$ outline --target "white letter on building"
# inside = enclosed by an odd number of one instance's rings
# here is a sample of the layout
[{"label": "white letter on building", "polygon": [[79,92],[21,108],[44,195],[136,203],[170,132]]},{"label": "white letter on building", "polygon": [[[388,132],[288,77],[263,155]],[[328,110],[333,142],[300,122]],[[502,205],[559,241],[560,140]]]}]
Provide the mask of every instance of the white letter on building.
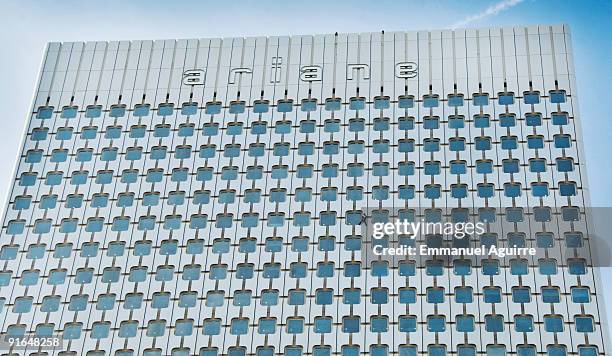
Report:
[{"label": "white letter on building", "polygon": [[300,80],[310,82],[315,81],[321,81],[322,79],[322,68],[319,66],[314,65],[312,66],[302,66],[300,70]]},{"label": "white letter on building", "polygon": [[234,68],[230,70],[229,81],[228,83],[231,84],[235,84],[236,80],[237,74],[243,74],[241,73],[250,74],[252,73],[252,70],[249,68]]},{"label": "white letter on building", "polygon": [[361,71],[363,71],[363,75],[361,75],[361,78],[365,80],[369,80],[370,78],[370,69],[368,65],[366,64],[348,64],[347,67],[347,80],[353,80],[354,73],[355,75],[356,73],[355,78],[359,79]]},{"label": "white letter on building", "polygon": [[418,72],[417,73],[418,68],[417,64],[413,62],[399,62],[401,63],[397,63],[395,69],[395,73],[396,77],[401,78],[413,78],[417,76]]},{"label": "white letter on building", "polygon": [[282,69],[282,63],[283,57],[278,56],[280,57],[272,57],[271,69],[270,76],[270,83],[280,83],[281,79]]},{"label": "white letter on building", "polygon": [[184,85],[204,85],[205,81],[205,77],[206,71],[201,69],[191,69],[193,70],[188,70],[184,71],[183,75],[183,79],[182,81]]}]

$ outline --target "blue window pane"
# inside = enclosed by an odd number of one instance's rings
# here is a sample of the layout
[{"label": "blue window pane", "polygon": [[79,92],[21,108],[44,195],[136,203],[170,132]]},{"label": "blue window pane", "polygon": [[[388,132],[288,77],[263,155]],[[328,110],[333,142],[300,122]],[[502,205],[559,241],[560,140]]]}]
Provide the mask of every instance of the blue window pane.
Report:
[{"label": "blue window pane", "polygon": [[261,296],[261,304],[265,306],[271,306],[276,305],[278,304],[279,292],[276,290],[263,290]]},{"label": "blue window pane", "polygon": [[569,114],[566,112],[555,112],[551,113],[551,118],[553,125],[567,125],[569,122]]},{"label": "blue window pane", "polygon": [[517,348],[517,355],[522,356],[536,356],[536,349],[534,345],[518,345]]},{"label": "blue window pane", "polygon": [[378,96],[374,97],[374,108],[377,109],[388,109],[390,106],[390,98],[387,96]]},{"label": "blue window pane", "polygon": [[439,95],[437,94],[425,94],[427,95],[423,95],[422,99],[423,105],[426,108],[430,108],[437,107],[439,104]]},{"label": "blue window pane", "polygon": [[458,332],[473,332],[475,328],[474,316],[472,315],[457,315],[456,318],[456,328]]},{"label": "blue window pane", "polygon": [[578,345],[578,355],[581,356],[595,356],[599,354],[598,347],[594,345],[590,345],[588,346],[584,345],[580,345],[579,347]]},{"label": "blue window pane", "polygon": [[547,355],[552,356],[565,356],[567,355],[567,351],[566,346],[562,345],[548,345],[546,349],[547,349]]},{"label": "blue window pane", "polygon": [[542,117],[541,113],[526,113],[525,116],[526,125],[529,126],[541,126],[542,124]]},{"label": "blue window pane", "polygon": [[78,107],[76,106],[64,106],[62,109],[60,117],[66,119],[68,119],[75,118],[78,112]]},{"label": "blue window pane", "polygon": [[526,105],[527,104],[536,104],[540,103],[540,93],[537,91],[525,91],[523,94],[523,99]]},{"label": "blue window pane", "polygon": [[229,105],[229,113],[232,114],[239,114],[244,113],[245,109],[245,102],[243,101],[231,101]]},{"label": "blue window pane", "polygon": [[558,135],[554,135],[553,139],[555,148],[567,148],[571,147],[571,139],[570,135],[564,134],[556,134]]},{"label": "blue window pane", "polygon": [[94,208],[103,208],[107,206],[108,204],[108,194],[102,193],[97,193],[92,196],[91,202],[91,206]]},{"label": "blue window pane", "polygon": [[571,290],[571,296],[572,302],[577,303],[589,303],[591,300],[589,287],[572,287]]},{"label": "blue window pane", "polygon": [[560,293],[558,288],[556,287],[544,287],[541,289],[541,293],[542,301],[545,303],[559,303],[560,301]]},{"label": "blue window pane", "polygon": [[425,116],[423,119],[423,128],[427,130],[431,130],[438,129],[440,126],[440,120],[438,116]]},{"label": "blue window pane", "polygon": [[475,128],[486,128],[490,126],[490,116],[487,114],[475,114],[473,118]]},{"label": "blue window pane", "polygon": [[398,97],[398,107],[404,109],[406,109],[414,107],[414,97],[411,95],[403,95]]},{"label": "blue window pane", "polygon": [[544,182],[540,183],[541,182],[532,182],[531,185],[532,195],[535,197],[543,197],[548,196],[548,184]]},{"label": "blue window pane", "polygon": [[401,116],[403,117],[398,118],[398,128],[405,131],[414,129],[414,125],[415,119],[412,117],[407,117]]},{"label": "blue window pane", "polygon": [[77,162],[88,162],[92,160],[93,156],[93,149],[83,148],[78,150],[76,154],[75,159]]},{"label": "blue window pane", "polygon": [[454,129],[460,129],[464,127],[465,125],[465,121],[463,116],[461,115],[450,115],[448,118],[448,124],[449,128]]},{"label": "blue window pane", "polygon": [[115,118],[117,118],[125,116],[126,109],[126,105],[124,104],[112,104],[109,111],[109,116]]},{"label": "blue window pane", "polygon": [[587,272],[587,267],[586,260],[583,258],[568,258],[567,261],[568,266],[569,274],[574,275],[585,275]]},{"label": "blue window pane", "polygon": [[293,109],[293,100],[289,99],[282,99],[277,102],[277,111],[281,113],[287,113],[292,111]]},{"label": "blue window pane", "polygon": [[206,335],[218,335],[220,334],[221,324],[221,320],[219,319],[206,319],[204,321],[202,329],[203,329],[203,334]]},{"label": "blue window pane", "polygon": [[561,196],[573,196],[577,195],[577,190],[576,183],[574,182],[559,182],[559,192]]},{"label": "blue window pane", "polygon": [[450,170],[451,174],[465,174],[467,171],[467,166],[465,161],[451,161],[450,164]]},{"label": "blue window pane", "polygon": [[574,170],[574,162],[572,158],[571,158],[559,157],[561,158],[556,158],[556,163],[557,171],[562,172],[570,172]]},{"label": "blue window pane", "polygon": [[80,337],[82,329],[82,323],[78,322],[69,322],[71,323],[66,323],[64,326],[64,330],[62,336],[64,339],[69,340],[77,339]]},{"label": "blue window pane", "polygon": [[455,300],[459,303],[472,303],[473,301],[473,292],[471,287],[456,287],[455,290]]},{"label": "blue window pane", "polygon": [[463,94],[449,94],[447,97],[447,101],[449,106],[452,107],[456,107],[463,106],[464,97]]},{"label": "blue window pane", "polygon": [[306,112],[311,112],[316,110],[317,106],[317,100],[315,99],[303,99],[301,103],[301,111]]},{"label": "blue window pane", "polygon": [[390,129],[390,122],[389,118],[385,117],[381,118],[380,117],[374,119],[374,123],[373,128],[375,131],[386,131]]},{"label": "blue window pane", "polygon": [[131,138],[141,138],[145,137],[146,131],[146,126],[142,125],[135,125],[130,127],[129,136]]},{"label": "blue window pane", "polygon": [[417,328],[417,320],[416,316],[411,316],[405,315],[399,317],[399,331],[402,332],[416,332]]},{"label": "blue window pane", "polygon": [[332,317],[317,316],[314,321],[314,329],[315,333],[319,333],[322,334],[326,333],[330,333],[332,329]]},{"label": "blue window pane", "polygon": [[325,102],[325,109],[328,111],[333,111],[340,110],[341,106],[341,99],[339,98],[327,98]]},{"label": "blue window pane", "polygon": [[515,114],[511,113],[503,113],[499,115],[499,122],[501,127],[512,127],[516,126],[516,118]]},{"label": "blue window pane", "polygon": [[105,136],[103,136],[107,139],[119,139],[121,135],[122,131],[122,127],[120,126],[108,126],[106,129]]},{"label": "blue window pane", "polygon": [[427,330],[431,332],[444,332],[446,328],[445,316],[439,315],[431,315],[427,316]]},{"label": "blue window pane", "polygon": [[215,136],[218,134],[219,128],[219,124],[217,123],[207,123],[203,125],[202,130],[202,135],[207,136]]},{"label": "blue window pane", "polygon": [[584,315],[586,316],[575,316],[574,320],[575,324],[576,331],[578,332],[587,333],[594,332],[594,321],[592,316],[588,316]]},{"label": "blue window pane", "polygon": [[566,91],[564,90],[550,90],[549,93],[550,102],[554,104],[556,104],[565,103],[567,99],[566,96]]},{"label": "blue window pane", "polygon": [[502,92],[498,93],[498,101],[500,105],[510,105],[514,104],[514,93],[512,92]]},{"label": "blue window pane", "polygon": [[355,333],[359,332],[360,328],[360,317],[358,316],[344,316],[342,319],[342,332],[347,333]]},{"label": "blue window pane", "polygon": [[55,163],[56,162],[65,162],[68,156],[68,150],[62,150],[58,149],[52,151],[50,161]]},{"label": "blue window pane", "polygon": [[72,127],[61,127],[63,128],[59,128],[56,134],[56,140],[65,141],[72,139],[73,129]]},{"label": "blue window pane", "polygon": [[128,147],[126,151],[125,152],[125,159],[129,161],[137,161],[141,159],[142,157],[142,147]]},{"label": "blue window pane", "polygon": [[205,113],[209,115],[219,114],[221,111],[222,106],[221,102],[217,101],[210,101],[212,102],[207,102],[205,106]]},{"label": "blue window pane", "polygon": [[31,136],[31,140],[34,141],[42,141],[46,140],[48,133],[48,128],[44,127],[45,128],[36,128],[32,130]]},{"label": "blue window pane", "polygon": [[517,148],[518,146],[518,140],[516,136],[503,136],[500,138],[501,142],[502,149],[508,150],[512,150]]},{"label": "blue window pane", "polygon": [[351,97],[349,101],[349,109],[352,110],[364,110],[365,108],[365,101],[366,101],[364,97]]},{"label": "blue window pane", "polygon": [[545,331],[550,332],[562,332],[564,328],[563,319],[564,318],[560,315],[545,315],[544,318],[544,325]]},{"label": "blue window pane", "polygon": [[16,197],[14,202],[13,209],[16,210],[25,210],[29,209],[30,205],[31,205],[32,197],[28,195],[24,195],[26,196],[20,196]]},{"label": "blue window pane", "polygon": [[258,114],[261,113],[265,113],[269,111],[269,101],[267,100],[257,100],[253,102],[253,112]]},{"label": "blue window pane", "polygon": [[503,332],[504,328],[504,320],[502,315],[486,315],[485,318],[485,330],[488,332]]},{"label": "blue window pane", "polygon": [[36,114],[36,118],[42,120],[49,119],[51,118],[53,114],[54,108],[53,106],[43,106],[39,107]]},{"label": "blue window pane", "polygon": [[184,115],[194,115],[197,113],[198,107],[198,103],[194,102],[184,102],[182,105],[181,110],[181,114]]},{"label": "blue window pane", "polygon": [[426,295],[426,299],[428,303],[443,303],[444,301],[444,295],[445,293],[444,288],[438,287],[429,287],[431,288],[427,288]]},{"label": "blue window pane", "polygon": [[271,334],[275,333],[276,329],[276,318],[261,318],[259,319],[258,332],[260,334]]},{"label": "blue window pane", "polygon": [[473,94],[472,98],[474,106],[485,106],[489,105],[489,94],[487,93],[475,93],[477,94]]},{"label": "blue window pane", "polygon": [[148,116],[150,111],[150,104],[136,104],[133,109],[133,115],[137,117],[141,117]]},{"label": "blue window pane", "polygon": [[215,156],[216,152],[216,145],[212,144],[205,144],[207,145],[202,145],[200,148],[199,157],[204,158],[212,158]]}]

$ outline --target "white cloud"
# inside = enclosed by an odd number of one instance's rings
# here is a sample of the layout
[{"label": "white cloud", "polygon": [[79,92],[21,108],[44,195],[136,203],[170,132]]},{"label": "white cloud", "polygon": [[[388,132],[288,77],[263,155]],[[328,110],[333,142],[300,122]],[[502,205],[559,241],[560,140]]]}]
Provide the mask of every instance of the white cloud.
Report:
[{"label": "white cloud", "polygon": [[463,27],[470,23],[481,20],[488,17],[496,15],[501,12],[509,9],[519,4],[525,0],[502,0],[488,7],[483,11],[467,17],[451,25],[452,29]]}]

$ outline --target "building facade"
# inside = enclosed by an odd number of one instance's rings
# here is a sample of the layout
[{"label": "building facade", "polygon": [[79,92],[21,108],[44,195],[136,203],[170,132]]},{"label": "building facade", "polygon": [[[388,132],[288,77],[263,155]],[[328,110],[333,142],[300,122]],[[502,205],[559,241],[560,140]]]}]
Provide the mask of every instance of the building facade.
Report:
[{"label": "building facade", "polygon": [[[423,32],[392,32],[303,36],[119,42],[51,43],[47,48],[2,227],[0,243],[0,325],[3,353],[46,355],[425,355],[537,355],[596,355],[605,353],[596,271],[588,253],[590,243],[583,214],[588,202],[581,146],[570,35],[566,26],[525,27]],[[474,245],[523,246],[539,248],[538,256],[439,259],[435,256],[397,256],[390,260],[371,254],[370,246],[392,240],[369,240],[366,231],[374,222],[392,219],[459,219],[486,222],[486,232],[468,242]],[[441,235],[421,234],[412,240],[399,235],[395,243],[435,245],[454,242]]]}]

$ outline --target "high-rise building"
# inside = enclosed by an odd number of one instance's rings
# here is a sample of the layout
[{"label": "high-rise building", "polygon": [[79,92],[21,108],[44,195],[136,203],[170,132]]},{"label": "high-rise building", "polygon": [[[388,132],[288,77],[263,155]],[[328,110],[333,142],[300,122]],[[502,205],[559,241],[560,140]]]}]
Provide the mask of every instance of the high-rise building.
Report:
[{"label": "high-rise building", "polygon": [[[277,37],[144,41],[50,43],[47,48],[2,226],[0,245],[0,353],[48,355],[313,355],[600,355],[605,354],[600,293],[584,213],[588,203],[569,30],[566,26],[523,27],[421,32],[393,32]],[[532,247],[537,254],[467,256],[413,255],[379,256],[373,252],[379,246]],[[482,231],[461,239],[443,232],[369,236],[378,223],[394,220],[485,224]]]}]

